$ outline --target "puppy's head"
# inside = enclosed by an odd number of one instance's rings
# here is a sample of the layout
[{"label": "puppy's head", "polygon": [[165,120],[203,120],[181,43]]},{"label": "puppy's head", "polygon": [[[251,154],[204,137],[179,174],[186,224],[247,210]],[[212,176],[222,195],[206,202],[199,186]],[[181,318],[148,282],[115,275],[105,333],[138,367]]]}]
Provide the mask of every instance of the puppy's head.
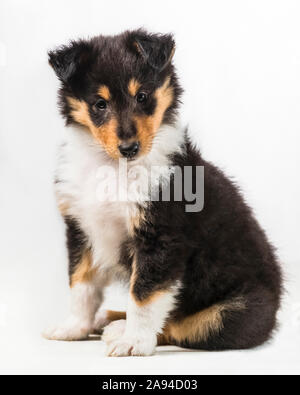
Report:
[{"label": "puppy's head", "polygon": [[60,97],[60,102],[62,113],[68,124],[75,123],[82,125],[87,129],[112,158],[117,159],[121,157],[132,159],[146,154],[151,151],[152,143],[162,124],[170,124],[174,121],[181,92],[172,63],[172,59],[175,49],[175,44],[171,35],[149,34],[143,30],[138,30],[111,37],[99,36],[92,39],[75,41],[54,51],[49,52],[49,62],[61,82]]}]

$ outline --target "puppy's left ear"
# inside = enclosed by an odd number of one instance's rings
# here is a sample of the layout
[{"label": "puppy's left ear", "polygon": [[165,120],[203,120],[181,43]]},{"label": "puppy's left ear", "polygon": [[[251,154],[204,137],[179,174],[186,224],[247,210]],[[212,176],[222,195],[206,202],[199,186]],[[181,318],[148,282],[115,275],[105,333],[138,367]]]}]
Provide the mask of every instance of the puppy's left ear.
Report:
[{"label": "puppy's left ear", "polygon": [[132,35],[132,40],[133,38],[132,44],[135,49],[144,59],[150,66],[160,72],[164,70],[171,62],[175,52],[175,42],[173,36],[170,34],[162,35],[164,34],[149,34],[141,30]]}]

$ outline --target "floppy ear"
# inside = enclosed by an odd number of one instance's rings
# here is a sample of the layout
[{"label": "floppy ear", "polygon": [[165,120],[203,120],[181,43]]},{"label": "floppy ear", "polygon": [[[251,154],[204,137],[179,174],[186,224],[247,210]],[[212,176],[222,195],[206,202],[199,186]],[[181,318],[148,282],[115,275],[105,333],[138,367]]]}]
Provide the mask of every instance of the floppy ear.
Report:
[{"label": "floppy ear", "polygon": [[133,44],[136,50],[144,59],[150,66],[159,71],[163,71],[171,62],[175,52],[175,42],[171,34],[162,35],[164,34],[148,34],[142,31],[138,31],[134,36]]},{"label": "floppy ear", "polygon": [[89,55],[89,48],[87,43],[83,41],[78,41],[76,42],[72,42],[68,45],[62,46],[57,49],[53,51],[48,51],[48,59],[50,64],[54,70],[57,76],[62,82],[67,83],[71,81],[69,80],[73,77],[81,70],[85,63],[87,63]]}]

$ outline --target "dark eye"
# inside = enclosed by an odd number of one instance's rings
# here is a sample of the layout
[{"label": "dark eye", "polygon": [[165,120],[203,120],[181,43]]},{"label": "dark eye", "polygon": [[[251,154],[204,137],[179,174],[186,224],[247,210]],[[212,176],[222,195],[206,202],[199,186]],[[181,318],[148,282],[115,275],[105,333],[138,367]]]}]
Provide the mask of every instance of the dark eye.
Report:
[{"label": "dark eye", "polygon": [[106,109],[107,107],[107,103],[104,99],[100,98],[95,104],[96,108],[102,110]]},{"label": "dark eye", "polygon": [[143,104],[147,101],[147,97],[148,98],[146,93],[142,92],[141,92],[137,94],[136,97],[137,102]]}]

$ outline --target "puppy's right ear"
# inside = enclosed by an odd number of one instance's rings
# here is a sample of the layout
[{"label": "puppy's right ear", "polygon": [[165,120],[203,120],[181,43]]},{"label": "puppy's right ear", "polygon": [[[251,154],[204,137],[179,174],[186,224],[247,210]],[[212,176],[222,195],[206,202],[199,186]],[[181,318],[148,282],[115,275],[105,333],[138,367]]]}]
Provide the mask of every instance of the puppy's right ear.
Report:
[{"label": "puppy's right ear", "polygon": [[86,41],[73,41],[68,45],[62,46],[57,49],[53,51],[48,51],[48,60],[50,64],[54,70],[58,78],[64,83],[69,83],[72,78],[76,76],[88,61],[90,49]]}]

